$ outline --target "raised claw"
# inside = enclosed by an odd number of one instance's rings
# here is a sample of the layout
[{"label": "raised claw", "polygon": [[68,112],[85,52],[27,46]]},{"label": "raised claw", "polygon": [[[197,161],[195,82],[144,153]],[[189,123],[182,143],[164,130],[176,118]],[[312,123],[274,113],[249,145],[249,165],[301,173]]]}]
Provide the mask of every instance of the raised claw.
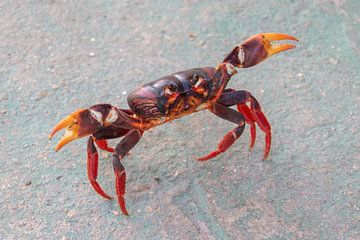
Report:
[{"label": "raised claw", "polygon": [[91,134],[98,129],[101,124],[96,118],[92,112],[88,109],[80,109],[72,113],[62,120],[54,127],[49,135],[50,140],[59,130],[66,129],[65,133],[55,148],[55,152],[56,151],[60,150],[63,146],[72,141],[79,138],[87,136]]},{"label": "raised claw", "polygon": [[253,36],[246,40],[242,45],[236,46],[230,54],[225,58],[223,62],[228,62],[236,67],[241,68],[245,68],[253,66],[263,61],[269,57],[277,53],[297,47],[296,45],[289,43],[280,44],[278,41],[284,40],[297,41],[299,40],[292,36],[286,34],[276,33],[261,33]]}]

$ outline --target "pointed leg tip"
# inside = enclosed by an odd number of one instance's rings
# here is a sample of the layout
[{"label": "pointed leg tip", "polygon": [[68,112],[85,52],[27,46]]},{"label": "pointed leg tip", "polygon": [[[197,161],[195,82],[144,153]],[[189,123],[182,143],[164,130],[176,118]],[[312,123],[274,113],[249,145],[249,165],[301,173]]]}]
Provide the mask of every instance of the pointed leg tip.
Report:
[{"label": "pointed leg tip", "polygon": [[124,206],[122,209],[121,207],[121,210],[123,214],[123,215],[128,216],[129,216],[128,212]]},{"label": "pointed leg tip", "polygon": [[107,195],[102,197],[104,197],[104,198],[108,200],[112,200],[114,198],[111,196]]},{"label": "pointed leg tip", "polygon": [[199,157],[195,159],[198,161],[206,161],[210,159],[210,157],[206,156],[204,157]]},{"label": "pointed leg tip", "polygon": [[212,152],[209,154],[205,156],[197,158],[198,161],[206,161],[211,159],[217,156],[223,152],[217,150],[213,152]]},{"label": "pointed leg tip", "polygon": [[113,198],[112,196],[108,195],[103,191],[98,183],[94,186],[93,184],[94,189],[99,195],[107,200],[112,200]]},{"label": "pointed leg tip", "polygon": [[254,143],[252,143],[254,142],[250,143],[249,148],[250,151],[252,151],[254,147]]}]

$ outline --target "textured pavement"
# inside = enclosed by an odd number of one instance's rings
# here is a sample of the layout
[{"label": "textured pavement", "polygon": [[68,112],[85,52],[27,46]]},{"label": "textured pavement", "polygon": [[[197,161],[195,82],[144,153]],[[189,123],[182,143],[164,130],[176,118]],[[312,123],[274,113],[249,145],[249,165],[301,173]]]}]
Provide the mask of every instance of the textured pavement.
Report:
[{"label": "textured pavement", "polygon": [[[0,1],[0,205],[0,239],[356,239],[360,239],[360,28],[360,1],[333,0],[301,1],[228,1],[224,3],[213,1],[90,1],[30,0],[30,1]],[[205,111],[191,115],[156,128],[146,133],[140,142],[123,161],[128,173],[128,181],[126,198],[129,217],[120,216],[117,201],[107,201],[97,195],[90,186],[86,173],[86,138],[73,142],[56,154],[53,149],[60,136],[49,143],[47,137],[52,127],[62,118],[74,110],[105,102],[126,108],[126,94],[139,85],[176,71],[203,66],[215,66],[234,46],[250,36],[262,32],[284,32],[298,37],[300,42],[295,50],[282,53],[253,68],[242,70],[230,83],[230,87],[249,90],[260,101],[273,129],[273,143],[269,161],[262,161],[264,144],[263,135],[259,130],[255,148],[249,152],[249,129],[227,152],[205,163],[196,162],[195,157],[207,154],[233,125]],[[114,180],[110,154],[100,153],[99,181],[107,193],[114,195]]]}]

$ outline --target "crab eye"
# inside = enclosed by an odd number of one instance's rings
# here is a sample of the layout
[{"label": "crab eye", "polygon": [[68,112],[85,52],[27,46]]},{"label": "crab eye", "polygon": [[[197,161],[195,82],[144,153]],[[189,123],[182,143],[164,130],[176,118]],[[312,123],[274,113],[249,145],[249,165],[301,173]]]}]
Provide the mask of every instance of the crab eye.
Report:
[{"label": "crab eye", "polygon": [[175,85],[170,85],[166,87],[164,91],[165,94],[171,95],[175,92],[177,91],[177,86]]},{"label": "crab eye", "polygon": [[169,87],[168,87],[170,91],[174,92],[177,91],[177,86],[175,85],[169,85]]},{"label": "crab eye", "polygon": [[195,74],[190,78],[190,82],[193,86],[194,85],[198,82],[199,78],[200,77],[196,74]]}]

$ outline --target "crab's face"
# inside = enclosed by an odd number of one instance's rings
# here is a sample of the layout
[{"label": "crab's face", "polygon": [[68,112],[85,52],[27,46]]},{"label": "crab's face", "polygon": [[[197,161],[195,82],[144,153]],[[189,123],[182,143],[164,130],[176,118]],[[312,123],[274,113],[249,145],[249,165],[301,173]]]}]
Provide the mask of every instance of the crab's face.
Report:
[{"label": "crab's face", "polygon": [[181,85],[172,79],[171,80],[171,75],[167,77],[163,78],[145,85],[141,87],[130,93],[127,99],[129,106],[134,113],[139,117],[144,118],[160,118],[166,115],[169,110],[172,106],[176,104],[179,98],[178,98],[182,90]]},{"label": "crab's face", "polygon": [[131,109],[138,117],[149,119],[173,116],[197,107],[201,102],[205,101],[211,82],[208,74],[212,71],[212,68],[204,68],[202,69],[194,69],[173,74],[162,78],[142,86],[129,94],[128,99],[128,103]]}]

